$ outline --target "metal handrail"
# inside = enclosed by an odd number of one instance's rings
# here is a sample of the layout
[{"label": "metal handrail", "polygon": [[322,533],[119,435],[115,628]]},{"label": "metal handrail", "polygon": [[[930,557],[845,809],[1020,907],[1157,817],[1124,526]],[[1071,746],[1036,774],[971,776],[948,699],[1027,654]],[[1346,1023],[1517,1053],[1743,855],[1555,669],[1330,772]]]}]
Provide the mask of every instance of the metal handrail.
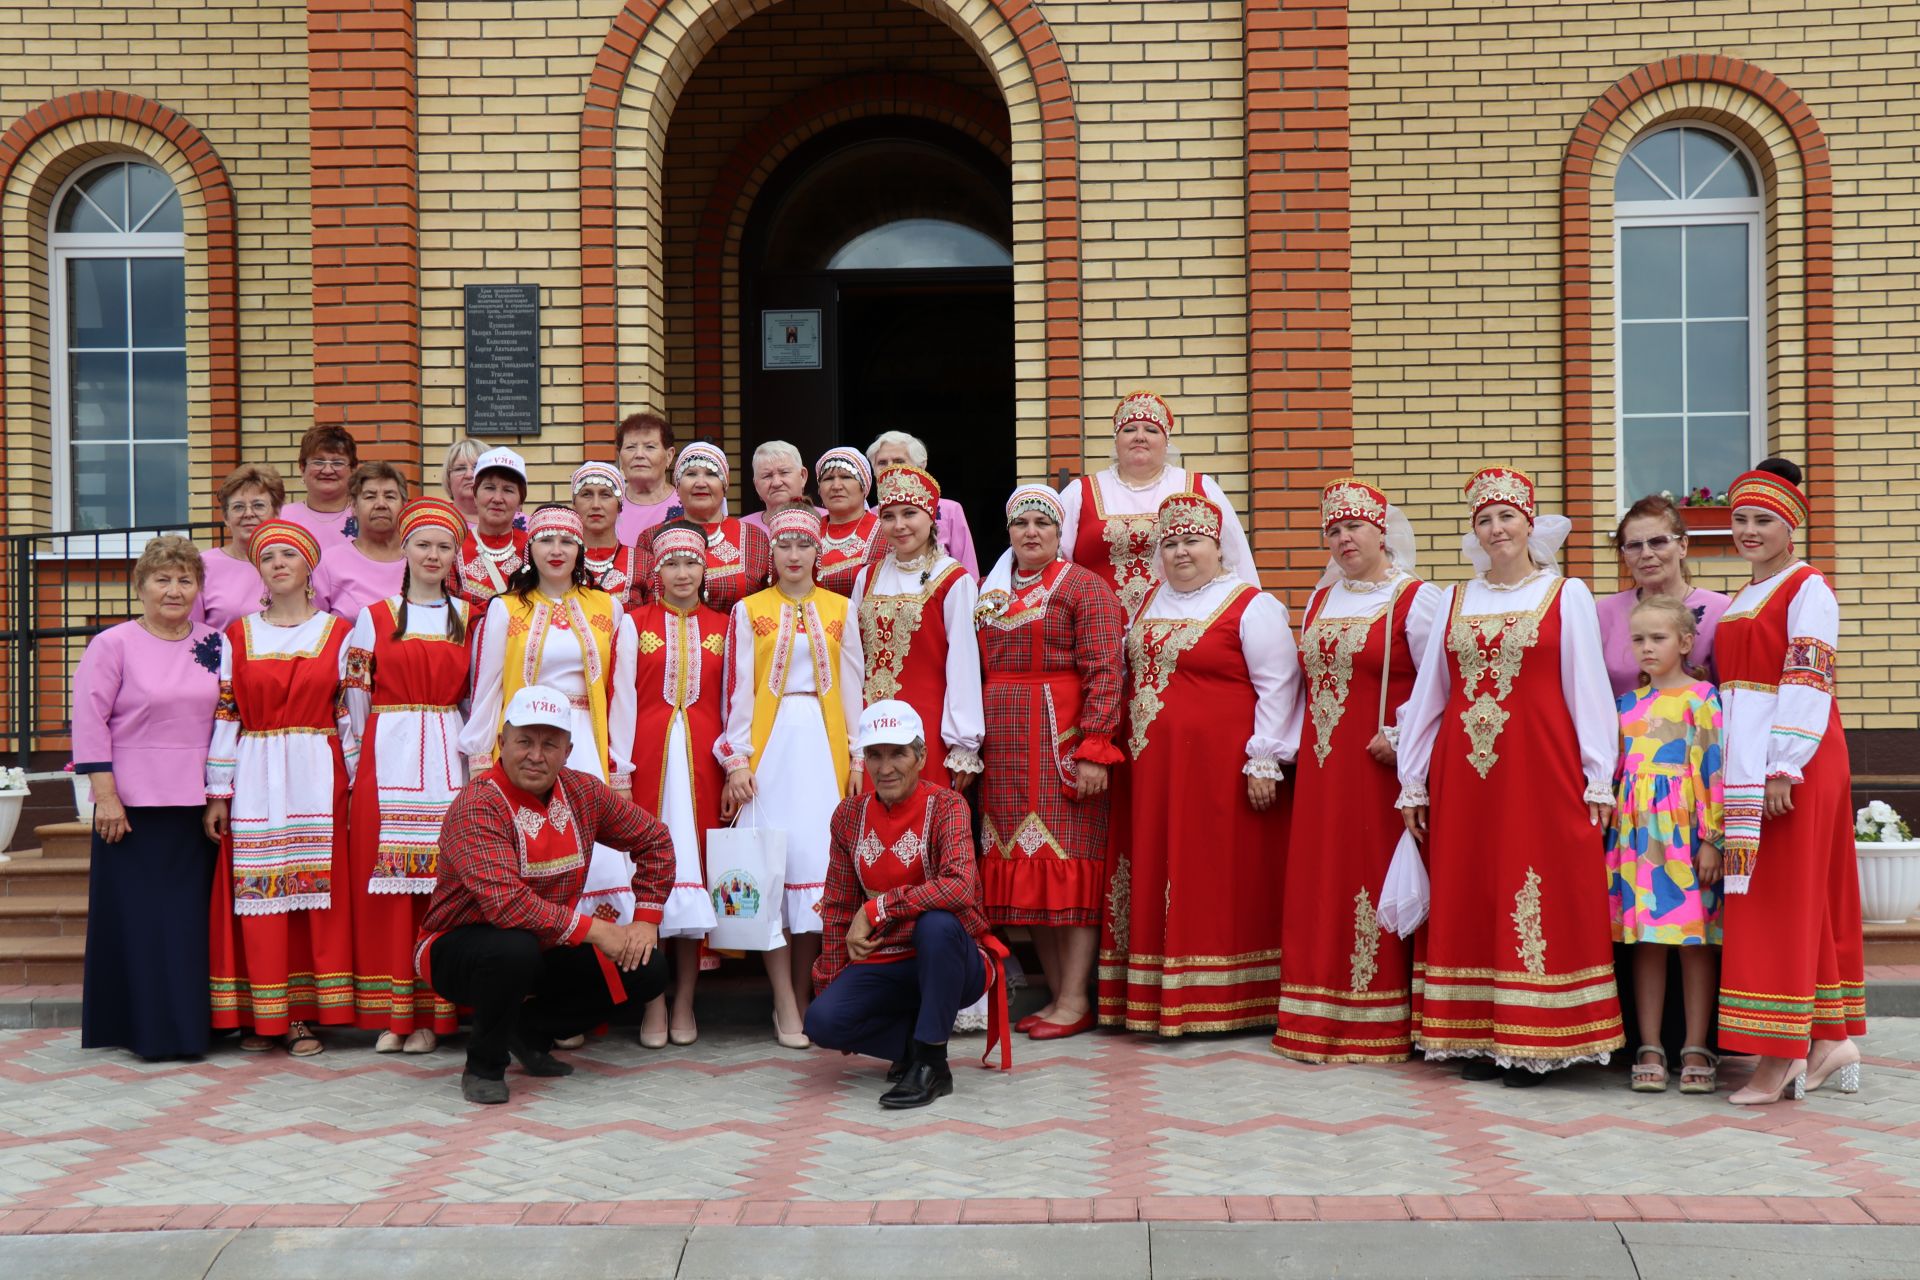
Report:
[{"label": "metal handrail", "polygon": [[34,532],[0,535],[0,602],[6,626],[0,628],[0,678],[4,678],[5,722],[19,766],[26,769],[45,739],[70,735],[70,689],[78,652],[73,644],[139,614],[139,606],[129,571],[143,542],[162,534],[183,534],[206,548],[225,542],[223,523],[152,525],[103,530]]}]

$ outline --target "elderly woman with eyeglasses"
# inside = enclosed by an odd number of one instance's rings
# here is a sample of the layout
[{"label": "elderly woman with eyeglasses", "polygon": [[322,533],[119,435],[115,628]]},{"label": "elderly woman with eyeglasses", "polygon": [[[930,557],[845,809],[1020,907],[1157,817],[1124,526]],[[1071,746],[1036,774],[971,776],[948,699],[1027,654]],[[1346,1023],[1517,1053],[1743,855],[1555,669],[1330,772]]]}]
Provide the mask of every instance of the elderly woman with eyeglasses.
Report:
[{"label": "elderly woman with eyeglasses", "polygon": [[1690,660],[1714,677],[1713,642],[1717,624],[1731,603],[1728,595],[1691,585],[1687,569],[1688,537],[1684,517],[1671,499],[1652,494],[1632,504],[1614,534],[1614,545],[1636,586],[1596,601],[1603,651],[1614,696],[1618,697],[1638,687],[1642,673],[1630,639],[1631,613],[1641,599],[1665,596],[1682,601],[1694,615],[1697,636]]},{"label": "elderly woman with eyeglasses", "polygon": [[193,621],[203,623],[217,631],[260,608],[265,587],[251,557],[251,541],[256,528],[278,515],[285,501],[285,486],[275,468],[264,464],[243,464],[230,473],[218,490],[218,501],[228,536],[224,545],[201,552],[202,586],[191,605]]}]

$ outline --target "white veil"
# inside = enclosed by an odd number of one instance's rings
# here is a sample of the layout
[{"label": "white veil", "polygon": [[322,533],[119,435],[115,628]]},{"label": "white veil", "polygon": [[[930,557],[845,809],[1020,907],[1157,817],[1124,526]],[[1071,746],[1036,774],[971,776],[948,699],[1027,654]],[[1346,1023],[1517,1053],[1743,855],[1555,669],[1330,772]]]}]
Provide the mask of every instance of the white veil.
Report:
[{"label": "white veil", "polygon": [[[1572,526],[1569,518],[1559,515],[1537,515],[1533,522],[1528,537],[1528,548],[1530,556],[1536,566],[1546,569],[1554,576],[1560,576],[1561,570],[1557,561],[1557,553],[1570,534]],[[1462,555],[1471,563],[1477,573],[1484,574],[1492,567],[1490,558],[1470,529],[1462,538]]]},{"label": "white veil", "polygon": [[[1417,552],[1416,540],[1409,520],[1397,506],[1390,504],[1386,508],[1385,527],[1385,541],[1392,570],[1396,573],[1414,574]],[[1336,560],[1330,559],[1314,589],[1318,591],[1339,582],[1344,576]]]}]

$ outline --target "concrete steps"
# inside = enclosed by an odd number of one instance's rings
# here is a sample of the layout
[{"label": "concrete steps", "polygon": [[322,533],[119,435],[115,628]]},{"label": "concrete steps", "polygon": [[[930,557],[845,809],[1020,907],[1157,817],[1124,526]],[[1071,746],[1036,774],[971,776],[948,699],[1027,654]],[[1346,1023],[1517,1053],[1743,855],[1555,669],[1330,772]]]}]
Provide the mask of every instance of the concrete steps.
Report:
[{"label": "concrete steps", "polygon": [[74,895],[28,895],[0,898],[0,944],[15,938],[65,936],[85,938],[89,900],[84,894]]},{"label": "concrete steps", "polygon": [[35,831],[41,847],[11,852],[9,862],[0,863],[0,985],[42,985],[76,983],[82,978],[88,907],[91,831],[84,823],[66,822],[40,825]]},{"label": "concrete steps", "polygon": [[33,986],[80,983],[84,975],[85,936],[57,936],[53,937],[0,937],[0,986],[16,985]]}]

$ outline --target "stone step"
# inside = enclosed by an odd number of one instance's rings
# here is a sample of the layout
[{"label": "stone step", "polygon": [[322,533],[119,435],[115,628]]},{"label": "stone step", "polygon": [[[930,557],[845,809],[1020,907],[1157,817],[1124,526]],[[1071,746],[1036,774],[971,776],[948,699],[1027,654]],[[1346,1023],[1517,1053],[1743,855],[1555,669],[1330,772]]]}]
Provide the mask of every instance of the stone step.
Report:
[{"label": "stone step", "polygon": [[35,833],[40,842],[42,856],[50,858],[76,858],[84,860],[90,858],[92,834],[90,826],[80,821],[43,824],[35,828]]},{"label": "stone step", "polygon": [[1863,925],[1865,945],[1865,961],[1868,966],[1885,965],[1920,965],[1920,917],[1901,924],[1867,924]]},{"label": "stone step", "polygon": [[0,865],[0,899],[10,898],[85,895],[88,888],[90,859],[40,857],[13,860]]},{"label": "stone step", "polygon": [[89,902],[85,895],[0,897],[0,939],[32,937],[85,937]]},{"label": "stone step", "polygon": [[84,937],[50,937],[0,938],[0,985],[43,985],[81,982],[83,973],[85,945]]}]

